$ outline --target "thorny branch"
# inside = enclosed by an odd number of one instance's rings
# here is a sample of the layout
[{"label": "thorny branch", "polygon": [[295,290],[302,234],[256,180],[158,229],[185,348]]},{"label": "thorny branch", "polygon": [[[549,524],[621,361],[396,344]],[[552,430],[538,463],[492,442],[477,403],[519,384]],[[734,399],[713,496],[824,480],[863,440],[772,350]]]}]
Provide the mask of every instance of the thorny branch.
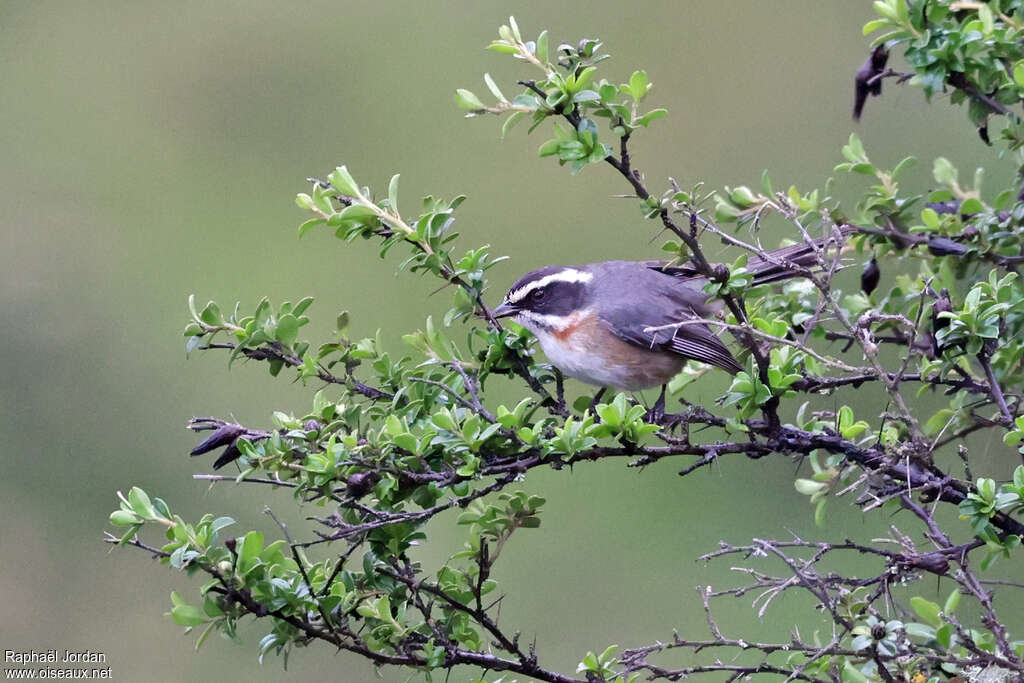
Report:
[{"label": "thorny branch", "polygon": [[[935,244],[935,235],[824,222],[829,243],[815,242],[785,194],[767,199],[754,222],[769,210],[785,218],[818,258],[814,268],[777,259],[761,245],[755,230],[750,242],[720,229],[694,206],[654,200],[630,154],[628,130],[619,137],[618,152],[603,158],[687,248],[693,273],[711,283],[726,284],[730,269],[708,261],[699,239],[708,233],[811,282],[818,297],[811,317],[798,332],[779,337],[753,326],[743,294],[724,290],[718,295],[735,321],[694,319],[667,326],[700,324],[728,330],[753,357],[762,383],[770,387],[770,350],[787,346],[837,374],[803,374],[785,390],[815,395],[873,383],[884,388],[891,405],[878,417],[899,424],[904,443],[885,441],[880,434],[848,438],[836,427],[787,424],[779,417],[779,391],[760,404],[760,417],[730,420],[698,405],[658,417],[656,440],[592,446],[563,452],[540,446],[501,423],[485,400],[481,372],[460,362],[445,362],[448,378],[410,377],[409,381],[437,390],[449,407],[481,419],[502,442],[480,444],[476,469],[467,472],[446,461],[432,463],[410,451],[399,462],[365,439],[337,466],[345,475],[313,487],[300,478],[317,474],[305,459],[326,453],[334,435],[317,427],[298,437],[286,430],[264,431],[216,418],[195,418],[190,428],[215,431],[192,454],[225,448],[218,464],[242,457],[239,441],[279,440],[289,457],[269,476],[195,475],[209,482],[236,481],[287,489],[306,500],[331,499],[338,509],[314,520],[319,526],[313,540],[296,540],[273,513],[312,604],[300,615],[269,607],[221,566],[195,559],[193,567],[214,579],[209,590],[244,615],[283,621],[308,641],[320,640],[378,663],[428,670],[440,647],[443,668],[466,666],[560,683],[588,683],[611,680],[593,672],[573,678],[541,665],[534,647],[526,648],[499,620],[500,598],[485,605],[486,582],[507,535],[492,546],[484,539],[471,555],[463,594],[423,577],[420,567],[403,554],[389,557],[374,569],[408,594],[407,607],[422,616],[422,629],[405,632],[391,655],[375,647],[355,607],[325,607],[351,556],[379,532],[403,525],[416,529],[447,510],[471,508],[539,467],[557,469],[616,457],[640,469],[669,458],[694,457],[679,473],[685,477],[731,454],[755,459],[777,454],[802,460],[820,453],[838,456],[834,479],[867,510],[891,502],[921,522],[926,548],[893,525],[889,536],[868,543],[757,539],[746,545],[723,544],[700,559],[740,558],[737,586],[699,589],[710,638],[673,638],[628,649],[614,663],[614,675],[642,674],[651,680],[678,680],[702,673],[724,673],[730,681],[766,672],[804,681],[841,681],[835,658],[842,657],[885,681],[908,680],[923,668],[936,668],[950,660],[907,625],[915,617],[900,595],[904,587],[924,576],[935,577],[974,600],[993,641],[989,647],[951,612],[942,616],[966,654],[956,660],[960,667],[998,668],[1024,676],[1024,663],[993,603],[991,585],[1021,589],[1021,583],[982,580],[975,571],[976,551],[987,547],[982,533],[956,541],[934,519],[939,504],[960,505],[976,492],[971,481],[954,477],[936,463],[935,451],[955,443],[966,464],[965,436],[985,428],[1009,429],[1024,409],[1024,397],[1002,386],[992,366],[992,347],[973,356],[979,374],[962,364],[948,374],[909,371],[912,360],[936,358],[935,330],[928,327],[923,311],[938,298],[928,287],[921,292],[915,316],[867,314],[854,319],[841,307],[833,279],[841,269],[842,240],[854,231],[888,239],[898,248]],[[823,639],[792,632],[790,642],[758,642],[728,636],[715,617],[712,601],[750,596],[760,619],[784,596],[801,595],[812,600],[821,614]],[[901,389],[909,381],[945,393],[962,392],[979,396],[950,435],[926,438]],[[341,386],[362,405],[408,405],[403,386],[375,386],[356,378],[357,361],[337,374],[333,366],[316,365],[315,376],[324,383]],[[419,505],[405,500],[387,509],[366,502],[385,476],[404,494],[425,485],[460,493]],[[532,371],[527,356],[515,354],[514,369],[553,416],[568,417],[558,371],[554,398]],[[223,341],[200,348],[231,350],[253,360],[301,367],[305,362],[276,341],[241,350]],[[501,326],[479,293],[448,263],[441,265],[441,278],[471,295],[477,315],[500,333]],[[490,641],[476,650],[460,647],[443,624],[454,615],[466,619]],[[999,510],[989,519],[1000,538],[1024,537],[1024,523]],[[346,545],[317,575],[305,552],[337,542]],[[834,569],[854,554],[874,564],[872,570],[857,577]],[[968,83],[949,82],[998,114],[1010,112]],[[171,554],[134,538],[106,536],[109,543],[125,543],[165,560]],[[381,237],[396,236],[428,254],[430,248],[384,220]],[[842,354],[855,347],[864,363],[843,360],[822,344],[846,341]],[[1013,271],[1022,257],[984,253],[979,258]],[[892,344],[905,354],[891,367],[879,346]],[[582,122],[578,107],[553,112],[575,126]],[[520,81],[542,104],[547,94],[533,81]],[[684,667],[661,661],[676,651],[690,656]],[[873,76],[866,84],[905,75],[888,69]],[[697,661],[697,655],[728,650],[732,657]],[[543,436],[550,438],[558,421],[550,417]],[[850,484],[838,470],[848,469],[859,474]],[[334,200],[351,206],[353,199],[339,194]],[[703,441],[697,438],[703,428],[714,428]]]},{"label": "thorny branch", "polygon": [[[569,455],[543,452],[520,441],[512,430],[500,430],[517,450],[512,454],[482,450],[483,463],[473,475],[461,475],[451,467],[425,468],[415,472],[395,468],[370,451],[359,462],[374,476],[391,475],[410,486],[432,483],[441,488],[492,479],[467,493],[416,511],[383,511],[359,502],[366,488],[347,486],[332,491],[341,508],[357,514],[316,518],[325,527],[313,541],[288,542],[293,551],[335,541],[349,542],[349,552],[373,531],[402,523],[420,524],[451,508],[464,508],[542,466],[555,468],[610,458],[627,458],[631,465],[644,467],[670,457],[697,456],[680,474],[688,475],[732,453],[758,459],[774,453],[804,457],[817,452],[837,454],[864,473],[848,490],[860,489],[869,507],[894,499],[925,522],[934,550],[919,550],[895,528],[893,535],[902,548],[896,552],[869,545],[757,540],[750,546],[724,546],[704,559],[743,553],[752,558],[775,558],[786,572],[777,575],[745,567],[734,568],[753,583],[702,594],[712,638],[674,640],[626,650],[619,663],[624,674],[641,672],[651,679],[675,680],[702,673],[723,672],[732,680],[759,673],[783,674],[791,680],[835,680],[835,673],[815,665],[839,656],[874,667],[882,681],[896,680],[894,674],[906,659],[939,665],[942,656],[900,631],[891,650],[877,644],[860,650],[849,645],[852,632],[869,616],[885,622],[909,614],[892,595],[892,588],[927,573],[952,581],[981,605],[984,625],[996,635],[994,652],[975,646],[967,629],[951,616],[950,622],[969,652],[960,665],[1024,671],[995,612],[991,596],[968,562],[972,552],[985,545],[978,538],[958,545],[940,533],[929,510],[914,501],[912,494],[934,502],[958,505],[973,491],[970,483],[947,475],[931,458],[932,451],[957,439],[927,441],[914,429],[902,450],[873,439],[854,441],[826,428],[805,429],[779,423],[772,411],[740,422],[747,432],[742,440],[696,442],[690,427],[726,428],[728,420],[700,406],[661,418],[663,445],[624,443],[619,446],[594,446]],[[716,320],[684,321],[678,324],[706,324],[731,330],[764,352],[765,347],[790,346],[839,373],[834,376],[805,375],[789,389],[812,394],[877,382],[898,397],[902,383],[915,382],[946,392],[965,391],[999,407],[999,415],[990,419],[970,411],[976,421],[958,433],[959,437],[987,426],[1010,425],[1021,407],[1020,395],[1003,393],[984,355],[978,357],[981,377],[960,370],[958,377],[908,372],[910,358],[932,352],[922,320],[923,300],[914,321],[902,316],[870,315],[854,321],[845,319],[831,291],[831,278],[838,270],[838,252],[821,252],[819,269],[784,263],[812,281],[819,292],[820,305],[802,340],[766,334],[737,315],[737,324]],[[541,680],[576,681],[540,666],[532,649],[528,653],[518,645],[518,634],[506,633],[483,603],[478,580],[475,599],[465,603],[419,577],[407,567],[395,565],[384,573],[408,587],[419,610],[445,648],[445,665],[473,664],[490,670],[514,672]],[[794,591],[803,592],[815,600],[835,630],[826,643],[807,642],[797,632],[790,643],[758,643],[725,636],[714,618],[709,601],[723,597],[737,598],[754,591],[760,617],[778,597]],[[451,362],[452,380],[415,379],[440,391],[450,403],[496,425],[496,417],[483,400],[475,368]],[[508,657],[465,652],[443,638],[435,612],[437,603],[470,617]],[[879,572],[856,579],[819,569],[826,557],[848,551],[877,559]],[[674,650],[688,650],[694,655],[713,650],[736,650],[756,656],[751,662],[718,659],[682,667],[665,666],[654,659]],[[812,327],[821,325],[825,341],[856,342],[868,365],[852,364],[812,344]],[[877,352],[878,327],[894,330],[894,340],[908,352],[895,370],[886,368]],[[358,382],[350,375],[341,380],[369,402],[389,398],[393,393]],[[990,523],[1003,534],[1024,536],[1024,523],[998,512]],[[703,228],[762,258],[771,258],[763,247],[726,235],[701,218]],[[345,639],[347,633],[311,623],[302,626],[304,632]],[[862,612],[849,612],[845,602],[858,590],[869,591]],[[895,419],[912,426],[916,421],[907,404],[897,402]],[[418,644],[410,643],[404,664],[416,666]],[[483,553],[477,560],[478,578],[490,570]],[[841,322],[841,332],[825,328],[829,320]],[[805,656],[796,664],[785,661],[794,652]],[[336,617],[320,614],[320,621],[330,625]],[[247,480],[275,486],[276,480]],[[258,439],[269,433],[247,431]],[[815,243],[800,227],[806,243]],[[810,558],[795,553],[810,550]],[[218,425],[208,417],[203,424]]]},{"label": "thorny branch", "polygon": [[[725,673],[730,681],[760,673],[784,675],[790,680],[835,681],[835,673],[818,665],[836,656],[874,667],[882,681],[889,681],[908,659],[938,665],[943,657],[897,629],[891,648],[877,643],[865,648],[850,647],[851,633],[870,616],[884,622],[910,614],[892,595],[893,588],[926,573],[941,577],[977,601],[983,612],[982,623],[994,633],[994,651],[975,646],[967,629],[951,615],[950,622],[969,653],[959,664],[1024,672],[986,589],[968,559],[985,543],[976,539],[957,545],[936,526],[932,512],[912,497],[958,506],[973,491],[970,482],[951,477],[934,463],[931,452],[979,428],[1010,425],[1021,409],[1021,396],[1002,391],[984,353],[978,357],[981,377],[962,371],[955,377],[908,372],[909,358],[931,352],[922,320],[923,300],[913,321],[902,316],[872,315],[854,321],[845,319],[831,291],[831,278],[838,270],[838,254],[821,251],[819,269],[784,263],[815,283],[821,302],[803,340],[766,334],[737,314],[737,324],[716,320],[680,321],[729,329],[764,355],[766,347],[790,346],[839,373],[834,376],[805,375],[789,389],[810,394],[880,382],[892,396],[900,396],[900,385],[911,381],[942,391],[975,393],[1000,410],[992,419],[972,412],[975,421],[950,438],[928,442],[913,428],[903,449],[894,449],[873,438],[855,442],[827,428],[804,429],[781,423],[772,409],[741,422],[746,432],[742,440],[694,441],[690,427],[726,428],[728,420],[698,405],[660,419],[662,446],[624,442],[618,446],[596,446],[568,454],[546,452],[523,443],[512,430],[500,429],[515,453],[481,451],[482,464],[471,476],[449,467],[424,467],[417,471],[398,469],[370,450],[354,461],[365,477],[393,476],[403,485],[436,484],[440,489],[467,482],[476,488],[419,510],[388,511],[369,507],[359,500],[369,492],[365,484],[340,486],[329,493],[348,514],[337,513],[314,519],[324,527],[311,542],[287,539],[297,564],[304,566],[299,550],[338,541],[349,544],[326,585],[308,589],[325,596],[349,554],[374,531],[399,524],[421,524],[451,508],[464,508],[540,467],[557,468],[611,458],[625,458],[640,468],[670,457],[697,456],[680,474],[688,475],[732,453],[758,459],[774,453],[804,457],[817,451],[840,455],[864,474],[846,490],[860,489],[871,507],[894,499],[924,522],[933,550],[920,550],[894,527],[895,550],[851,543],[757,540],[750,546],[724,545],[704,560],[733,555],[777,560],[785,571],[778,575],[746,567],[733,567],[751,583],[716,591],[709,588],[701,593],[712,638],[688,639],[675,635],[671,641],[626,649],[618,664],[623,674],[642,673],[650,679],[676,680],[702,673]],[[533,650],[522,650],[516,634],[506,632],[482,599],[480,578],[489,571],[490,561],[482,550],[477,562],[476,594],[467,602],[420,578],[410,565],[393,565],[382,573],[405,585],[445,653],[445,667],[469,665],[564,683],[577,680],[541,666]],[[797,632],[789,643],[759,643],[726,636],[714,619],[710,600],[756,593],[755,605],[761,618],[778,597],[795,591],[810,595],[834,628],[826,643],[805,641]],[[450,404],[478,416],[489,425],[498,420],[484,402],[476,369],[457,362],[447,364],[453,381],[413,378],[440,391]],[[352,631],[346,616],[319,611],[314,617],[285,619],[308,636],[360,654],[371,653],[358,631]],[[438,606],[465,614],[491,637],[496,653],[471,652],[457,647],[438,625]],[[873,557],[880,565],[877,573],[856,579],[821,569],[826,559],[843,552]],[[343,378],[321,369],[320,380],[345,386],[368,402],[393,400],[396,392],[365,384],[348,368]],[[819,338],[857,343],[868,365],[852,364],[810,344],[813,325],[827,331]],[[714,650],[740,651],[751,661],[720,659],[675,668],[655,660],[673,651],[689,651],[694,656]],[[875,328],[885,326],[908,354],[893,371],[878,356]],[[422,642],[409,641],[398,655],[366,655],[380,664],[423,666]],[[219,590],[258,617],[268,614],[253,598],[221,579]],[[273,347],[244,350],[248,358],[297,364],[301,361]],[[1000,511],[990,521],[1001,534],[1024,536],[1024,524]],[[762,258],[771,258],[765,248],[725,234],[701,218],[699,225]],[[618,166],[636,187],[644,188],[623,144]],[[243,481],[276,487],[296,485],[276,478],[246,477]],[[869,590],[861,612],[847,610],[850,595]],[[911,426],[916,419],[906,404],[898,402],[895,418]],[[272,433],[235,426],[248,439],[266,439]],[[233,423],[205,417],[196,423],[215,430]],[[829,320],[841,322],[841,332],[824,327]],[[787,661],[795,652],[804,656],[797,664]],[[304,464],[295,461],[292,471],[303,472]],[[815,243],[801,228],[805,242]],[[708,264],[709,279],[717,272]],[[733,301],[742,312],[743,300]],[[699,270],[701,256],[692,261]],[[215,482],[216,475],[200,475]]]}]

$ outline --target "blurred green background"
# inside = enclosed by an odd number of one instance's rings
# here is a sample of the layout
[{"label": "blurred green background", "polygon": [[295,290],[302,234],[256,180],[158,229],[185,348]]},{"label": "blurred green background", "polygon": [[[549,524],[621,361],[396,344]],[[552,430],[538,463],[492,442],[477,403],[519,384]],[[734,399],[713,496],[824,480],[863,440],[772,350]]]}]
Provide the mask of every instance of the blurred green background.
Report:
[{"label": "blurred green background", "polygon": [[[646,68],[655,87],[647,102],[671,112],[634,141],[635,161],[659,193],[670,174],[686,186],[701,178],[711,186],[755,184],[766,166],[778,186],[820,187],[853,129],[883,166],[911,153],[923,160],[910,180],[926,190],[933,156],[946,155],[966,172],[983,163],[1007,179],[1010,167],[973,135],[961,110],[926,105],[919,90],[888,85],[884,98],[869,102],[863,124],[851,122],[852,76],[868,51],[859,27],[871,17],[870,2],[737,2],[446,3],[242,2],[5,2],[0,5],[0,296],[2,361],[0,431],[5,475],[0,482],[3,551],[0,557],[0,647],[7,649],[88,648],[106,653],[116,681],[280,680],[280,661],[257,664],[255,650],[265,625],[243,629],[244,646],[214,638],[196,655],[193,641],[165,616],[172,587],[194,597],[197,584],[133,551],[112,551],[99,540],[117,490],[140,484],[188,518],[215,511],[267,529],[262,503],[300,520],[287,494],[223,485],[213,490],[190,478],[211,462],[186,457],[195,438],[182,427],[192,415],[232,416],[255,426],[268,424],[272,409],[305,412],[314,388],[268,377],[263,366],[240,364],[228,373],[224,355],[184,358],[182,336],[188,294],[251,306],[264,294],[276,301],[314,295],[310,338],[324,332],[338,310],[351,310],[353,335],[371,335],[378,327],[396,352],[400,335],[447,308],[448,295],[426,296],[435,284],[401,272],[363,243],[346,245],[323,233],[295,239],[303,215],[292,200],[307,178],[345,162],[361,182],[383,187],[392,173],[402,172],[402,197],[469,195],[457,220],[464,247],[487,243],[514,260],[494,270],[492,300],[521,272],[548,263],[653,257],[660,245],[634,203],[609,198],[627,188],[606,166],[592,166],[576,177],[535,153],[543,137],[518,128],[502,142],[497,119],[464,120],[452,101],[456,86],[486,93],[480,76],[488,70],[509,93],[521,67],[482,49],[511,11],[529,36],[547,27],[554,41],[599,36],[615,58],[602,65],[604,76],[622,81],[636,68]],[[794,462],[778,457],[733,461],[680,480],[681,459],[636,472],[617,462],[530,474],[526,486],[549,499],[543,528],[518,534],[502,556],[503,622],[539,642],[541,662],[571,672],[588,649],[641,644],[673,634],[705,634],[695,585],[729,583],[728,562],[707,567],[693,559],[718,543],[795,532],[819,539],[880,535],[891,520],[832,508],[829,530],[815,530],[806,498],[793,491]],[[319,647],[293,655],[286,678],[369,681],[374,671],[356,658]],[[722,608],[726,626],[755,623],[748,635],[787,636],[801,605],[779,605],[760,626],[745,600]],[[463,542],[449,516],[436,525],[438,544],[420,558],[434,568]],[[851,198],[863,182],[844,177],[836,195]],[[689,399],[711,401],[724,384]],[[384,670],[384,680],[404,681],[404,672]],[[713,257],[735,257],[713,246]]]}]

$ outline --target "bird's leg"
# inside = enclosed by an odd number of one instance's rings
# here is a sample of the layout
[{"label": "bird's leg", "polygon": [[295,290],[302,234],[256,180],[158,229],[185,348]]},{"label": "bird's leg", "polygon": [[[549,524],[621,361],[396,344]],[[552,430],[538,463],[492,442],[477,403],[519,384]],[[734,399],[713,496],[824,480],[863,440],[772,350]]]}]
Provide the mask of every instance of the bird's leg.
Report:
[{"label": "bird's leg", "polygon": [[596,410],[596,406],[600,403],[600,399],[606,391],[608,387],[601,387],[595,394],[587,410],[590,413],[597,417]]},{"label": "bird's leg", "polygon": [[665,416],[665,408],[667,384],[663,384],[658,398],[655,403],[647,412],[645,419],[646,422],[660,424]]},{"label": "bird's leg", "polygon": [[564,414],[566,413],[566,409],[564,393],[564,377],[561,371],[555,366],[554,371],[556,386],[556,407]]}]

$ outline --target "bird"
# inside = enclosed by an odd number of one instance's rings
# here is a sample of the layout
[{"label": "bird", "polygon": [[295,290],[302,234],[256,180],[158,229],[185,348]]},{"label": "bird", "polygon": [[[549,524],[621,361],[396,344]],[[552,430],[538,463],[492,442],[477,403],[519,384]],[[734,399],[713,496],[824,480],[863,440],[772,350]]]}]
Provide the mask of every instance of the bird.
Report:
[{"label": "bird", "polygon": [[[511,318],[534,334],[548,359],[563,375],[600,387],[592,406],[608,388],[632,392],[661,386],[661,394],[652,411],[663,410],[666,384],[691,359],[736,374],[744,369],[721,339],[703,321],[713,317],[719,307],[703,289],[708,282],[692,262],[672,265],[657,261],[633,261],[615,260],[578,265],[549,265],[524,274],[511,287],[500,304],[492,312],[494,319]],[[755,286],[786,280],[801,275],[793,265],[808,269],[819,264],[819,250],[835,238],[824,238],[811,243],[801,243],[749,258],[746,267]]]}]

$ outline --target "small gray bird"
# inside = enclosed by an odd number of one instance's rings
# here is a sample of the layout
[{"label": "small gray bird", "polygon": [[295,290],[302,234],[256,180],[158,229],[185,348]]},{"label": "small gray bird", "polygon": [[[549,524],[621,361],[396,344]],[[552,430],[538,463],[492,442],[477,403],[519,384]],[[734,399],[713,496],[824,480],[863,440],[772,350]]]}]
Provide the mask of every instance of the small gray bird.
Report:
[{"label": "small gray bird", "polygon": [[[493,314],[497,317],[511,317],[534,333],[551,363],[567,376],[601,387],[633,391],[663,385],[678,373],[688,358],[709,364],[734,374],[743,369],[726,346],[704,323],[680,324],[711,317],[715,310],[703,288],[707,282],[690,262],[670,267],[655,261],[609,261],[582,265],[549,266],[532,271],[517,280]],[[799,244],[769,252],[768,258],[752,257],[747,264],[754,286],[799,277],[786,263],[810,268],[818,264],[817,248],[824,247],[830,237],[813,245]]]}]

